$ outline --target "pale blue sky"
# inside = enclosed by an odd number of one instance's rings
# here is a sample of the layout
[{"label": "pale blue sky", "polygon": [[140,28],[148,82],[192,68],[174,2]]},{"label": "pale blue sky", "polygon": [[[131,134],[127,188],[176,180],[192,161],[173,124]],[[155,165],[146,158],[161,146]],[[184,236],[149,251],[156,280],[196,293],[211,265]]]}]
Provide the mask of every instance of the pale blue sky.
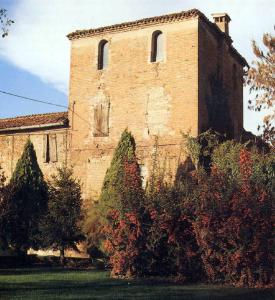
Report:
[{"label": "pale blue sky", "polygon": [[[67,33],[78,29],[91,28],[136,19],[196,8],[200,9],[210,20],[213,12],[227,12],[232,20],[230,24],[230,34],[238,51],[251,63],[253,56],[251,49],[251,40],[254,39],[260,43],[263,32],[274,33],[275,0],[138,0],[0,0],[0,7],[8,9],[10,17],[16,22],[11,28],[9,36],[4,39],[0,39],[0,90],[4,90],[30,97],[53,102],[66,106],[68,90],[70,44],[66,37]],[[0,94],[0,117],[4,117],[64,110],[50,106],[28,102]],[[248,93],[246,89],[244,96],[244,106],[245,110],[244,119],[245,128],[256,133],[257,124],[261,121],[261,114],[251,112],[247,110]]]}]

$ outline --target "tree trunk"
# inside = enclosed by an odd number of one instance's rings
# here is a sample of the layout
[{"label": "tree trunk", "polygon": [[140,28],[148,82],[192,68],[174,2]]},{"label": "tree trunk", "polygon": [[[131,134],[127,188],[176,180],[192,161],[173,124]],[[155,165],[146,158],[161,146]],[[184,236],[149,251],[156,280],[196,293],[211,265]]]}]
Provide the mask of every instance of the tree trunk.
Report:
[{"label": "tree trunk", "polygon": [[61,250],[60,248],[60,264],[63,266],[65,262],[65,251],[63,247]]}]

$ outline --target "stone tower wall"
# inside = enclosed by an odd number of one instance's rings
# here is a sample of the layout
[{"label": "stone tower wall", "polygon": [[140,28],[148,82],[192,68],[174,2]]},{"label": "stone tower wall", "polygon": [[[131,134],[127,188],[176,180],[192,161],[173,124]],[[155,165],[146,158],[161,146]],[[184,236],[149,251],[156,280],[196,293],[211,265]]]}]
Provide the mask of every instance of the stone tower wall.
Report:
[{"label": "stone tower wall", "polygon": [[[72,40],[71,56],[70,109],[75,112],[70,114],[70,121],[72,132],[71,157],[76,173],[82,180],[86,199],[97,199],[106,170],[110,164],[113,152],[124,129],[128,128],[133,134],[137,144],[137,151],[144,176],[149,175],[156,136],[158,136],[158,151],[166,161],[165,168],[175,171],[177,163],[182,159],[180,150],[181,132],[189,132],[193,135],[198,135],[198,18],[156,25],[145,28],[141,27],[130,31],[110,33]],[[93,136],[94,124],[94,109],[98,103],[109,104],[109,135],[104,137]],[[150,62],[152,33],[157,30],[161,30],[164,35],[164,61],[155,63]],[[109,60],[108,67],[104,70],[97,70],[98,52],[98,44],[103,38],[109,42]]]},{"label": "stone tower wall", "polygon": [[[219,131],[225,131],[232,138],[240,139],[243,129],[243,67],[239,58],[225,41],[225,39],[214,33],[205,23],[200,21],[199,24],[199,133],[211,127]],[[217,105],[220,101],[222,110]]]}]

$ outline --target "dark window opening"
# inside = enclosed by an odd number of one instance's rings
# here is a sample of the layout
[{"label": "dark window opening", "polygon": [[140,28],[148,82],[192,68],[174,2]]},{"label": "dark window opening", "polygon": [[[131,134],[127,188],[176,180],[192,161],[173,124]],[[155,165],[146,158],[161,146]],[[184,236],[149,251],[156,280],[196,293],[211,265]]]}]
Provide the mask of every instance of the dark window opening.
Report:
[{"label": "dark window opening", "polygon": [[155,62],[162,61],[164,57],[164,48],[163,33],[160,31],[155,31],[152,35],[151,54],[151,62]]},{"label": "dark window opening", "polygon": [[108,42],[105,40],[101,40],[98,46],[98,70],[101,70],[106,68],[108,64]]},{"label": "dark window opening", "polygon": [[46,163],[53,162],[57,162],[57,143],[56,134],[45,134],[43,137],[43,161]]}]

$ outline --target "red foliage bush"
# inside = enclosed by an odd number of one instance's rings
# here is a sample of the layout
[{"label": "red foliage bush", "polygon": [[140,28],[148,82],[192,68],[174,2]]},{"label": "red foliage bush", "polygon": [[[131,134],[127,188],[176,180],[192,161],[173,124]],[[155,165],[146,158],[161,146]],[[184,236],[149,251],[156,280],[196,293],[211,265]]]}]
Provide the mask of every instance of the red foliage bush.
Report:
[{"label": "red foliage bush", "polygon": [[142,261],[143,251],[145,248],[145,242],[142,227],[136,213],[127,213],[121,218],[119,211],[111,211],[109,215],[109,225],[105,225],[104,231],[106,238],[104,245],[105,250],[110,256],[110,264],[112,269],[111,274],[114,277],[131,277],[139,275],[142,275]]},{"label": "red foliage bush", "polygon": [[120,190],[122,207],[118,210],[110,210],[107,216],[107,223],[102,230],[105,237],[104,248],[110,258],[110,264],[112,269],[111,274],[114,277],[130,277],[143,275],[146,264],[144,261],[146,238],[146,228],[143,223],[146,216],[143,206],[142,207],[144,195],[141,185],[141,179],[139,171],[139,167],[136,158],[134,158],[130,161],[125,160],[124,165],[124,170],[123,185],[121,191]]},{"label": "red foliage bush", "polygon": [[223,282],[233,284],[237,286],[265,286],[271,283],[272,269],[272,195],[265,190],[264,186],[257,182],[251,180],[252,176],[252,162],[250,152],[241,149],[240,156],[240,165],[241,181],[238,186],[230,187],[227,180],[226,175],[221,173],[217,168],[213,167],[210,176],[204,176],[200,179],[198,201],[195,210],[196,217],[193,222],[193,226],[197,242],[201,250],[201,257],[208,277],[211,282]]},{"label": "red foliage bush", "polygon": [[[109,255],[113,276],[127,277],[151,275],[164,276],[175,276],[180,280],[203,280],[206,276],[210,282],[231,284],[236,286],[265,287],[271,285],[273,269],[272,244],[272,230],[274,223],[272,212],[272,175],[274,181],[274,159],[270,156],[265,156],[255,152],[244,150],[242,146],[231,148],[228,145],[219,149],[222,153],[216,152],[216,165],[212,164],[211,169],[206,172],[199,169],[194,173],[188,175],[181,184],[168,188],[161,182],[157,180],[154,187],[149,195],[145,196],[142,190],[138,164],[136,158],[124,162],[123,187],[120,191],[122,207],[116,210],[110,210],[107,219],[103,232],[105,237],[104,247]],[[225,160],[223,160],[223,153],[230,150]]]},{"label": "red foliage bush", "polygon": [[[148,239],[152,241],[154,236],[155,241],[155,245],[162,247],[161,255],[156,256],[156,251],[152,251],[151,257],[155,257],[155,261],[157,266],[162,262],[162,269],[155,269],[151,267],[151,273],[159,275],[176,275],[178,281],[192,281],[201,279],[203,274],[202,265],[192,225],[188,217],[183,213],[178,206],[171,211],[167,210],[162,210],[158,212],[154,208],[150,212],[151,220],[150,235],[148,235]],[[166,247],[166,253],[163,251]]]}]

